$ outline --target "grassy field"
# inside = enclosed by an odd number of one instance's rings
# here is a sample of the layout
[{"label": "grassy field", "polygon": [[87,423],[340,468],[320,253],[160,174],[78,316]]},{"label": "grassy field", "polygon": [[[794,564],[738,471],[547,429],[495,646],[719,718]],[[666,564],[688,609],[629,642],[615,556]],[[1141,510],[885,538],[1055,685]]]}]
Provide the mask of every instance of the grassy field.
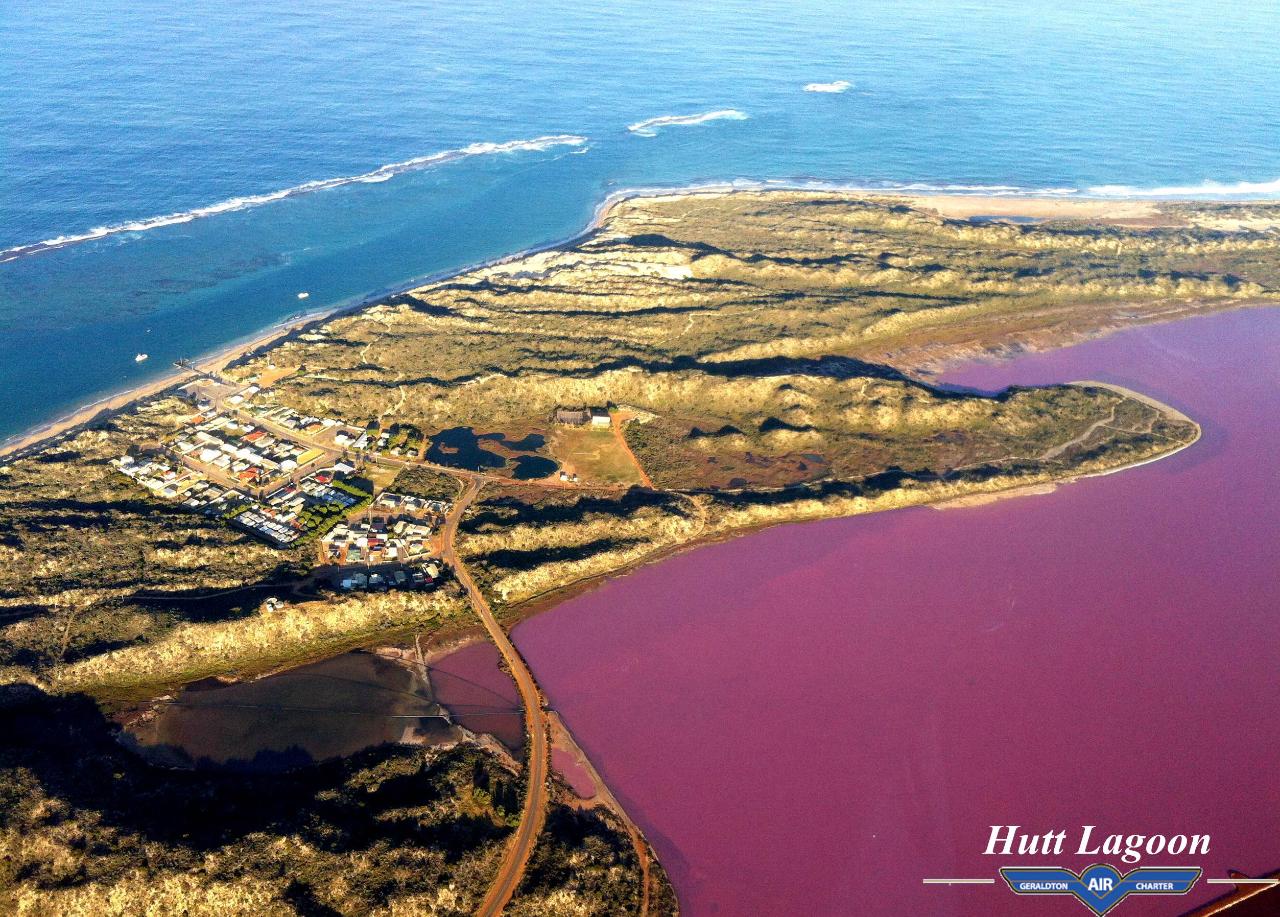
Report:
[{"label": "grassy field", "polygon": [[612,430],[586,426],[578,427],[558,425],[553,428],[549,445],[550,452],[567,471],[577,474],[584,484],[637,484],[641,482],[639,472],[627,451],[621,446]]}]

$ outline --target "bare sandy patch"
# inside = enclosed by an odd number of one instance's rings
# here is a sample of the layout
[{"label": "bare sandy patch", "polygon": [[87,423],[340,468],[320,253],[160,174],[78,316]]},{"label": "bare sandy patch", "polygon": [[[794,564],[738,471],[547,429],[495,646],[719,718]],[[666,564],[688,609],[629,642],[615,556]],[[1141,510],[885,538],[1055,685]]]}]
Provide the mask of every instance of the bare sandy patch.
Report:
[{"label": "bare sandy patch", "polygon": [[1164,219],[1174,222],[1182,221],[1162,213],[1157,202],[1141,200],[1113,200],[970,196],[966,195],[892,195],[906,200],[916,207],[933,211],[944,217],[963,219],[981,216],[1016,217],[1050,220],[1085,220],[1101,222]]}]

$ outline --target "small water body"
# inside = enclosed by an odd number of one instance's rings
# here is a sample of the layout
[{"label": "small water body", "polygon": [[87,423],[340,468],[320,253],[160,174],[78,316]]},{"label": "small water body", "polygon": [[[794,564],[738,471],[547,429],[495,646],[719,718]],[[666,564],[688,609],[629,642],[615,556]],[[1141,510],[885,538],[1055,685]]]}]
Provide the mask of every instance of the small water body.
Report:
[{"label": "small water body", "polygon": [[580,764],[572,752],[561,748],[552,748],[551,761],[554,770],[562,777],[573,792],[581,799],[589,799],[595,796],[597,792],[596,784],[588,770]]},{"label": "small water body", "polygon": [[453,744],[465,735],[454,723],[473,732],[491,734],[519,756],[525,734],[515,682],[499,667],[500,655],[488,641],[473,641],[451,650],[427,666],[429,685],[422,680],[417,667],[370,652],[353,652],[254,681],[228,684],[212,680],[188,686],[151,718],[128,729],[124,741],[152,761],[171,766],[278,772],[388,743]]},{"label": "small water body", "polygon": [[975,215],[968,218],[968,222],[978,224],[984,224],[1005,222],[1010,223],[1027,225],[1034,224],[1041,221],[1041,218],[1012,215]]},{"label": "small water body", "polygon": [[197,356],[251,335],[302,309],[329,310],[440,272],[575,234],[603,198],[623,188],[737,181],[812,181],[956,191],[1248,195],[1280,194],[1280,80],[1280,7],[1272,3],[1237,4],[1224,16],[1221,2],[993,0],[731,0],[692,8],[678,0],[609,4],[405,0],[372,6],[322,0],[199,5],[101,0],[7,3],[0,28],[0,391],[0,438],[111,392],[154,379],[180,357]]},{"label": "small water body", "polygon": [[518,480],[532,480],[546,477],[556,472],[560,466],[556,461],[542,455],[528,454],[546,446],[545,436],[538,434],[529,434],[517,440],[513,440],[500,433],[477,434],[471,427],[460,426],[443,430],[431,437],[425,457],[429,462],[475,471],[497,470],[508,466],[508,457],[484,447],[492,444],[518,454],[512,460],[512,476]]},{"label": "small water body", "polygon": [[[1235,868],[1257,876],[1280,868],[1280,786],[1273,777],[1280,724],[1267,710],[1280,689],[1280,478],[1280,309],[1243,311],[1135,330],[1067,349],[953,370],[948,382],[984,389],[1085,379],[1108,381],[1152,395],[1200,421],[1201,442],[1166,460],[1059,488],[1055,493],[942,511],[922,508],[775,529],[674,557],[616,580],[517,626],[513,636],[554,706],[620,801],[653,841],[688,915],[786,914],[963,917],[1026,911],[1004,886],[923,886],[925,877],[993,877],[1001,862],[983,855],[991,825],[1017,825],[1039,832],[1096,825],[1100,834],[1209,834],[1209,855],[1145,860],[1148,865],[1199,865],[1216,878]],[[1125,914],[1169,917],[1218,894],[1203,883],[1186,899],[1129,898]],[[1071,899],[1041,898],[1032,911],[1069,917],[1081,908]],[[1052,863],[1080,870],[1095,860],[1068,849]]]},{"label": "small water body", "polygon": [[189,686],[153,718],[129,730],[137,749],[151,760],[182,766],[219,767],[247,770],[284,770],[329,758],[348,755],[368,747],[401,740],[412,735],[425,742],[455,741],[458,733],[439,715],[442,711],[418,676],[408,667],[367,652],[351,653],[255,681],[227,684],[212,681]]},{"label": "small water body", "polygon": [[460,426],[443,430],[431,437],[430,443],[425,455],[426,460],[434,463],[476,471],[503,468],[507,463],[503,456],[482,447],[484,440],[469,427]]},{"label": "small water body", "polygon": [[560,466],[556,461],[542,456],[522,455],[516,458],[512,473],[514,478],[521,480],[534,480],[544,478],[556,472]]},{"label": "small water body", "polygon": [[436,699],[450,710],[456,722],[476,733],[488,733],[498,739],[518,758],[522,757],[525,736],[519,694],[513,679],[501,666],[501,655],[490,641],[481,639],[464,644],[430,665],[430,675]]}]

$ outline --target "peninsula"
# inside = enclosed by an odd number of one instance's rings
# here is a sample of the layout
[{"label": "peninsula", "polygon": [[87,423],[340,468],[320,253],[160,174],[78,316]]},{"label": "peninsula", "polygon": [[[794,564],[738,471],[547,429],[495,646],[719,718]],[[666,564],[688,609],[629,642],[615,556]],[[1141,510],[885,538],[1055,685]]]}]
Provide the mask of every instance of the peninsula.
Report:
[{"label": "peninsula", "polygon": [[[398,902],[396,913],[547,913],[548,900],[598,913],[674,913],[676,903],[647,845],[616,804],[580,813],[566,788],[547,776],[549,721],[532,677],[503,632],[520,617],[594,582],[687,547],[769,525],[1025,492],[1160,459],[1197,441],[1195,420],[1140,394],[1092,382],[981,393],[932,386],[928,378],[948,362],[1064,345],[1127,326],[1280,301],[1280,205],[893,197],[829,191],[705,191],[619,198],[579,241],[461,273],[347,313],[317,319],[217,365],[188,366],[177,383],[13,450],[0,463],[0,677],[7,734],[32,734],[0,755],[8,786],[22,788],[0,833],[8,851],[0,901],[34,901],[47,894],[79,909],[147,883],[194,913],[295,913],[301,900],[335,913],[365,913],[380,895]],[[479,621],[500,648],[520,688],[531,742],[518,775],[472,743],[444,752],[386,749],[305,769],[288,806],[263,806],[280,791],[269,779],[231,789],[214,778],[176,777],[129,759],[83,694],[113,712],[207,677],[252,677],[359,647],[451,638]],[[161,816],[179,795],[175,780],[236,812],[234,825],[199,837],[159,836]],[[79,737],[89,742],[98,769],[39,762]],[[384,799],[386,817],[357,827],[356,792]],[[151,859],[96,853],[127,839],[161,845]],[[249,835],[271,839],[270,863],[245,861]],[[486,788],[520,786],[518,807]],[[422,798],[395,788],[413,773]],[[209,858],[199,882],[190,873],[196,854]],[[118,789],[84,787],[115,772]]]}]

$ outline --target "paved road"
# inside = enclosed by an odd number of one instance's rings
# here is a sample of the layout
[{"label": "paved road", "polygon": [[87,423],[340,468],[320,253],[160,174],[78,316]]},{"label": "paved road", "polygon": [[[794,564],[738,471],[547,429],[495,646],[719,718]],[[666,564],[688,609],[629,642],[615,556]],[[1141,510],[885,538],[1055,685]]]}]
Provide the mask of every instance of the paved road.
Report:
[{"label": "paved road", "polygon": [[[510,484],[517,483],[552,489],[582,489],[582,485],[553,479],[517,482],[507,477],[434,464],[425,460],[413,460],[383,455],[365,454],[365,460],[375,464],[402,467],[422,467],[448,475],[464,483],[463,492],[455,502],[442,528],[442,558],[453,570],[486,630],[506,662],[520,693],[527,732],[526,794],[520,822],[510,841],[494,881],[476,913],[481,917],[497,917],[510,901],[519,885],[545,823],[549,799],[548,783],[550,759],[549,726],[540,691],[529,668],[495,618],[485,597],[456,553],[455,542],[459,521],[486,483]],[[283,436],[334,454],[334,447],[259,417],[243,412],[246,419]],[[644,903],[643,912],[647,912],[648,895],[647,854],[644,850]],[[606,485],[592,489],[624,491],[628,485]],[[637,461],[646,485],[651,484]]]},{"label": "paved road", "polygon": [[511,839],[494,882],[476,913],[481,917],[492,917],[501,913],[518,886],[545,822],[548,799],[548,777],[549,757],[548,726],[540,692],[529,668],[494,617],[487,600],[455,552],[455,536],[461,516],[479,493],[481,481],[471,476],[446,520],[443,530],[443,558],[453,569],[489,635],[506,661],[520,693],[528,736],[525,800],[520,823]]}]

